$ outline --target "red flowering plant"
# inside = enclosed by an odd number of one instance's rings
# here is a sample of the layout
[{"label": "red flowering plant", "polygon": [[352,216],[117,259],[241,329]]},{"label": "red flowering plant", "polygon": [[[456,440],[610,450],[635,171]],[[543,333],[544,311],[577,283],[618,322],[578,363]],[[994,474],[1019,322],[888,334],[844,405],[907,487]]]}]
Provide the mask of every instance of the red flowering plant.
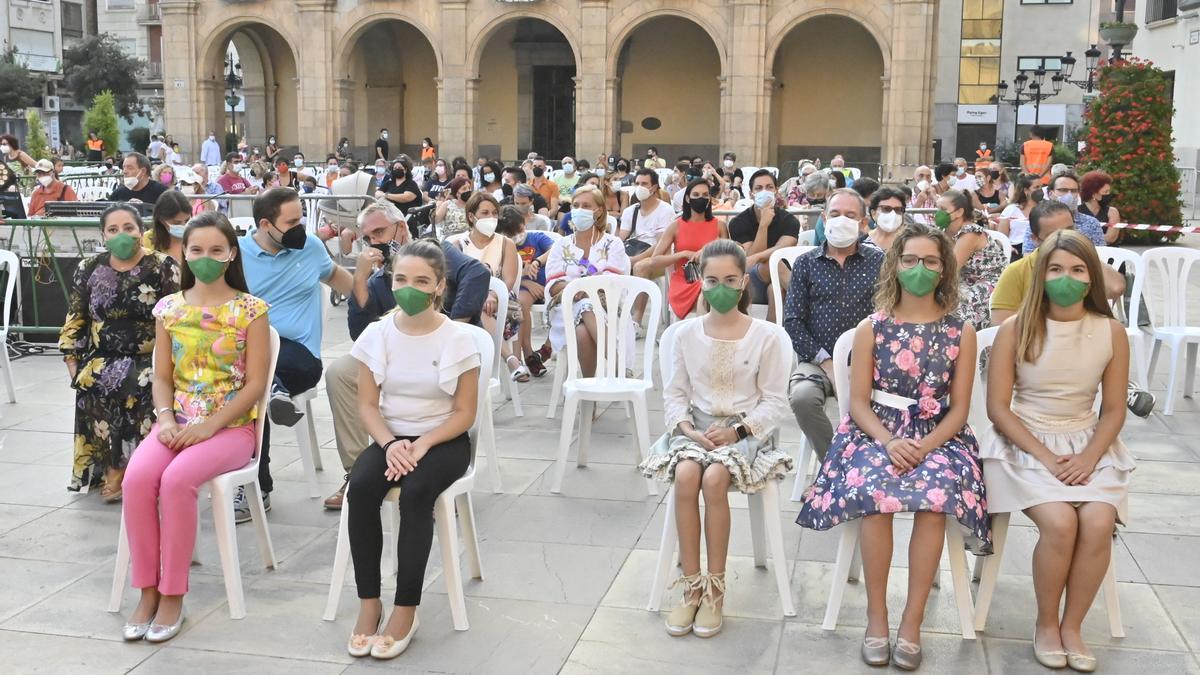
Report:
[{"label": "red flowering plant", "polygon": [[[1179,175],[1174,163],[1172,144],[1172,107],[1170,98],[1171,84],[1165,73],[1148,61],[1131,57],[1120,61],[1103,63],[1098,70],[1099,96],[1090,103],[1085,115],[1086,147],[1079,160],[1081,170],[1103,170],[1113,177],[1113,205],[1118,208],[1122,220],[1127,223],[1178,226],[1182,224]],[[1147,243],[1174,241],[1181,234],[1126,230],[1122,239]]]}]

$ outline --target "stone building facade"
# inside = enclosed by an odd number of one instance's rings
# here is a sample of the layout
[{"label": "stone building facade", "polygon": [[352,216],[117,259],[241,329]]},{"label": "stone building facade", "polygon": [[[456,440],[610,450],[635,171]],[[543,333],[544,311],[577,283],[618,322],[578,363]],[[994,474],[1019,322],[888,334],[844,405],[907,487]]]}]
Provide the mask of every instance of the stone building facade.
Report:
[{"label": "stone building facade", "polygon": [[231,42],[242,65],[244,107],[237,125],[257,145],[269,134],[317,159],[331,150],[342,136],[369,151],[381,128],[389,128],[391,154],[412,149],[425,137],[434,138],[442,156],[485,154],[511,160],[532,149],[554,157],[559,153],[592,159],[603,151],[638,156],[653,144],[669,160],[692,151],[708,157],[732,150],[743,165],[783,165],[802,156],[824,157],[842,150],[851,161],[889,165],[908,165],[930,159],[937,11],[935,0],[186,0],[161,0],[165,112],[173,136],[193,153],[208,130],[230,129],[224,69]]}]

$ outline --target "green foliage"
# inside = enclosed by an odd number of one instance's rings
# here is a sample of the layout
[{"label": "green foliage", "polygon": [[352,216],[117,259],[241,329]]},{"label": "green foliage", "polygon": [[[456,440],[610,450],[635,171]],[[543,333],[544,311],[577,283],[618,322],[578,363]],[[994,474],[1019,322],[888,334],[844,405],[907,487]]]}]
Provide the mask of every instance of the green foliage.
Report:
[{"label": "green foliage", "polygon": [[104,91],[95,96],[92,106],[85,111],[83,122],[83,131],[85,135],[85,141],[80,145],[86,148],[86,133],[93,131],[105,142],[105,155],[111,155],[119,149],[119,129],[113,93]]},{"label": "green foliage", "polygon": [[1052,156],[1052,163],[1056,164],[1059,163],[1071,166],[1075,165],[1077,160],[1077,154],[1073,147],[1065,143],[1057,143],[1053,145]]},{"label": "green foliage", "polygon": [[1000,142],[995,149],[995,154],[996,160],[1010,167],[1020,167],[1020,144],[1013,142]]},{"label": "green foliage", "polygon": [[45,159],[51,157],[46,131],[39,113],[31,108],[26,113],[27,130],[23,148],[34,160]]},{"label": "green foliage", "polygon": [[150,131],[148,127],[139,126],[131,129],[126,133],[126,139],[130,147],[136,151],[143,152],[148,146],[150,142]]},{"label": "green foliage", "polygon": [[138,73],[145,68],[147,62],[126,53],[112,34],[104,33],[85,38],[63,52],[64,86],[78,102],[87,101],[104,91],[112,92],[116,112],[128,121],[142,108],[137,95]]},{"label": "green foliage", "polygon": [[[1130,223],[1179,226],[1182,222],[1179,175],[1173,163],[1171,84],[1164,72],[1145,60],[1131,58],[1114,63],[1106,63],[1098,70],[1099,94],[1086,112],[1087,146],[1080,160],[1082,170],[1103,170],[1113,177],[1114,206],[1118,208],[1124,221]],[[1126,231],[1124,239],[1150,242],[1175,241],[1181,234]]]},{"label": "green foliage", "polygon": [[11,115],[19,114],[24,108],[32,105],[43,92],[43,81],[41,77],[32,73],[21,63],[17,62],[15,48],[10,48],[0,53],[0,114]]}]

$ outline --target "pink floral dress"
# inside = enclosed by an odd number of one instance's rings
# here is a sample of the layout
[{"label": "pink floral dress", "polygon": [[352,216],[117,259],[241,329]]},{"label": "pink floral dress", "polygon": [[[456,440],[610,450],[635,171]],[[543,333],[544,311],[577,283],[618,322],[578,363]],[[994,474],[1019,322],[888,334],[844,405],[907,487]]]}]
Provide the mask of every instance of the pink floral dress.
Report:
[{"label": "pink floral dress", "polygon": [[[961,525],[968,548],[975,553],[991,553],[990,527],[977,440],[968,425],[944,444],[928,454],[920,465],[907,473],[898,473],[882,445],[859,428],[848,414],[841,422],[820,471],[806,493],[797,524],[821,531],[862,516],[902,512],[931,512],[953,514]],[[910,400],[906,410],[872,400],[872,408],[884,426],[896,436],[918,440],[929,434],[949,410],[949,390],[958,356],[963,320],[952,316],[927,324],[900,323],[879,312],[871,316],[875,338],[873,389]]]}]

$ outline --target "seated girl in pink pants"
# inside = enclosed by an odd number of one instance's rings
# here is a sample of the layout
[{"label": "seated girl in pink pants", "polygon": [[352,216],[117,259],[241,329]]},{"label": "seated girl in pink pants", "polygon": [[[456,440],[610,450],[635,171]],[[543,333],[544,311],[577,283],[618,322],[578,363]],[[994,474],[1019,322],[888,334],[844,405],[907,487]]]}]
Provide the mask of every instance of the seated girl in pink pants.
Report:
[{"label": "seated girl in pink pants", "polygon": [[248,293],[234,231],[224,214],[209,211],[190,220],[182,240],[184,259],[181,292],[163,297],[154,308],[157,335],[155,345],[153,394],[157,423],[132,455],[123,481],[125,522],[131,553],[132,584],[141,590],[141,600],[123,628],[124,639],[164,642],[178,633],[184,619],[182,600],[188,589],[188,575],[197,529],[197,495],[199,486],[218,475],[245,466],[252,458],[256,441],[254,426],[256,404],[265,391],[270,349],[266,302]]}]

